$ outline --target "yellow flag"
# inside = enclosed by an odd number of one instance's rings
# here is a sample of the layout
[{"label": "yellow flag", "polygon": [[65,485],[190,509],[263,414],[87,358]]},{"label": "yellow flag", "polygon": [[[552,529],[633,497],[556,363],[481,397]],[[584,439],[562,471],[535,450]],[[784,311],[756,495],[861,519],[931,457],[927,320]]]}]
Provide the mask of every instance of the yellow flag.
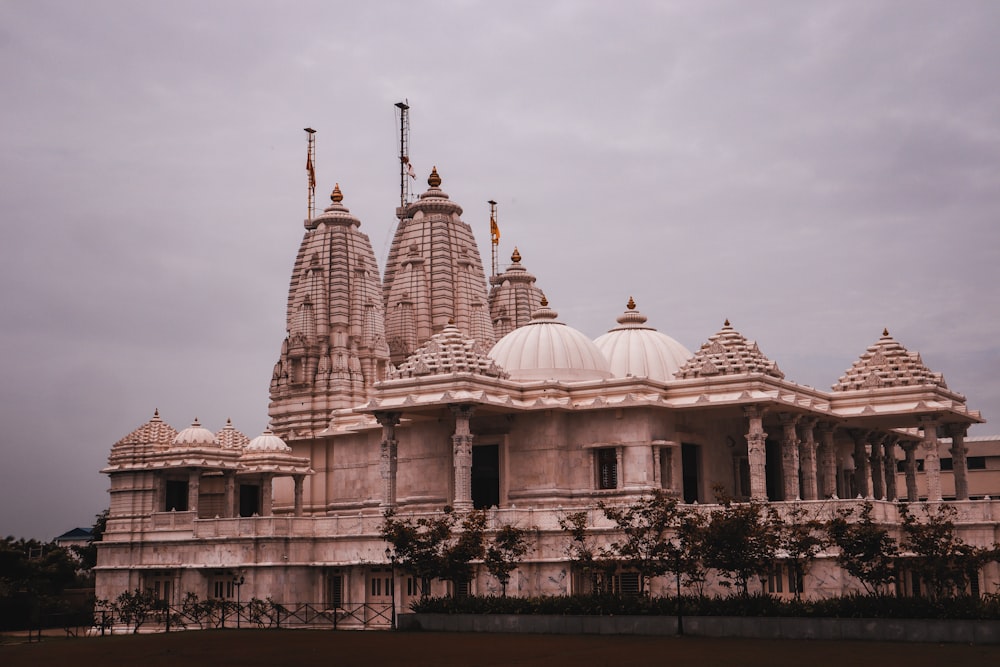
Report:
[{"label": "yellow flag", "polygon": [[497,224],[494,218],[491,217],[490,223],[491,229],[491,239],[494,244],[498,243],[500,239],[500,232]]}]

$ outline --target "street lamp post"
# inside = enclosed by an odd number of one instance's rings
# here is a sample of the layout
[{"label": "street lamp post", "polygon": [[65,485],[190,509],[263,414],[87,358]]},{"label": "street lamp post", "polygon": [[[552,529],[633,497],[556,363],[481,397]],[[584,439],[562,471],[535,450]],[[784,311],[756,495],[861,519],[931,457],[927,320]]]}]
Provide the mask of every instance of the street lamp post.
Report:
[{"label": "street lamp post", "polygon": [[385,555],[390,564],[390,581],[391,611],[391,629],[396,629],[396,607],[395,584],[395,567],[396,559],[395,554],[388,546],[385,550]]},{"label": "street lamp post", "polygon": [[237,577],[234,577],[233,583],[236,588],[237,597],[236,618],[236,626],[238,630],[240,627],[241,593],[241,588],[245,581],[245,578],[242,574]]}]

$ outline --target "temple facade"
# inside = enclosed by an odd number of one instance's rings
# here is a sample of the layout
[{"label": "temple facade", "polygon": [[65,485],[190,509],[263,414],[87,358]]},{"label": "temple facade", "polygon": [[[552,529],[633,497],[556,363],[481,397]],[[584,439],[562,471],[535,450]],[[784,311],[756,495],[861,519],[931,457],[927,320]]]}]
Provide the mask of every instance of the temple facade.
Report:
[{"label": "temple facade", "polygon": [[[1000,457],[968,455],[967,427],[984,420],[918,356],[884,331],[826,392],[796,383],[728,321],[693,352],[652,326],[632,298],[596,341],[561,321],[515,249],[508,268],[487,280],[471,228],[433,170],[427,191],[403,208],[381,280],[370,241],[336,187],[327,210],[305,223],[305,234],[293,266],[287,308],[287,329],[270,382],[270,429],[252,440],[229,424],[214,434],[196,422],[179,432],[157,415],[113,446],[105,472],[111,480],[111,510],[104,539],[99,545],[98,598],[112,598],[122,591],[145,587],[176,603],[189,591],[203,598],[231,596],[235,572],[244,596],[335,607],[346,602],[388,602],[403,611],[419,588],[392,569],[379,530],[385,510],[416,518],[444,509],[486,509],[490,527],[511,524],[530,531],[531,547],[510,583],[509,594],[560,594],[585,590],[589,583],[573,572],[559,520],[583,509],[598,540],[614,536],[597,503],[626,504],[658,489],[708,510],[720,492],[734,499],[772,502],[781,514],[800,507],[819,520],[867,499],[878,521],[896,530],[900,522],[898,501],[954,504],[962,539],[984,547],[1000,540],[1000,503],[989,498],[985,459],[1000,469]],[[842,594],[860,587],[825,553],[803,582],[806,597]],[[468,588],[477,593],[499,592],[499,584],[482,568]],[[1000,583],[996,563],[978,573],[983,591]],[[444,593],[446,584],[433,581],[434,593]]]}]

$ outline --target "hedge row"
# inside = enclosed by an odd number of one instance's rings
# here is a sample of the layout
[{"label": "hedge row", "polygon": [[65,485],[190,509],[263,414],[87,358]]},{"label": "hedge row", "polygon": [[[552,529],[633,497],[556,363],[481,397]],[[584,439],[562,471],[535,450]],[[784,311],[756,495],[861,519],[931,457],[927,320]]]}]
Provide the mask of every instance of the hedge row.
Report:
[{"label": "hedge row", "polygon": [[814,600],[786,600],[762,594],[748,596],[712,597],[685,596],[681,598],[671,597],[592,595],[521,597],[472,596],[459,598],[433,597],[415,602],[410,608],[417,613],[588,615],[677,615],[679,604],[682,615],[693,616],[832,617],[837,618],[1000,619],[1000,595],[992,594],[980,598],[968,596],[934,600],[928,598],[854,594],[847,596]]}]

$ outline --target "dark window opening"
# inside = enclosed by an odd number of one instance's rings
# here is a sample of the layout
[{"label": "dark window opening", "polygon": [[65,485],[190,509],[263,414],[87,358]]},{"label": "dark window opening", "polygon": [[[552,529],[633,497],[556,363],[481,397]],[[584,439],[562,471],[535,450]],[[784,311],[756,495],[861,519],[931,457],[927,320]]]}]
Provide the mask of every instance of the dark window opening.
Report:
[{"label": "dark window opening", "polygon": [[681,448],[681,455],[683,494],[685,503],[693,503],[699,501],[699,446],[687,443],[682,443]]},{"label": "dark window opening", "polygon": [[250,517],[260,514],[261,500],[261,494],[260,487],[256,485],[240,485],[239,501],[240,517]]},{"label": "dark window opening", "polygon": [[597,451],[598,475],[598,489],[613,489],[617,488],[617,453],[615,448],[602,448]]},{"label": "dark window opening", "polygon": [[344,578],[342,573],[338,572],[333,572],[328,575],[327,584],[327,604],[331,607],[341,607],[343,602],[343,590]]},{"label": "dark window opening", "polygon": [[986,456],[973,456],[971,457],[967,457],[967,469],[972,470],[982,470],[986,469]]},{"label": "dark window opening", "polygon": [[780,443],[770,439],[766,439],[765,444],[766,488],[767,498],[772,501],[780,501],[784,500],[784,489],[782,475],[782,460]]},{"label": "dark window opening", "polygon": [[500,478],[499,445],[481,445],[473,447],[471,478],[473,506],[477,509],[483,509],[500,505]]},{"label": "dark window opening", "polygon": [[165,511],[188,511],[188,482],[177,480],[167,480],[165,491],[166,500],[165,505]]}]

